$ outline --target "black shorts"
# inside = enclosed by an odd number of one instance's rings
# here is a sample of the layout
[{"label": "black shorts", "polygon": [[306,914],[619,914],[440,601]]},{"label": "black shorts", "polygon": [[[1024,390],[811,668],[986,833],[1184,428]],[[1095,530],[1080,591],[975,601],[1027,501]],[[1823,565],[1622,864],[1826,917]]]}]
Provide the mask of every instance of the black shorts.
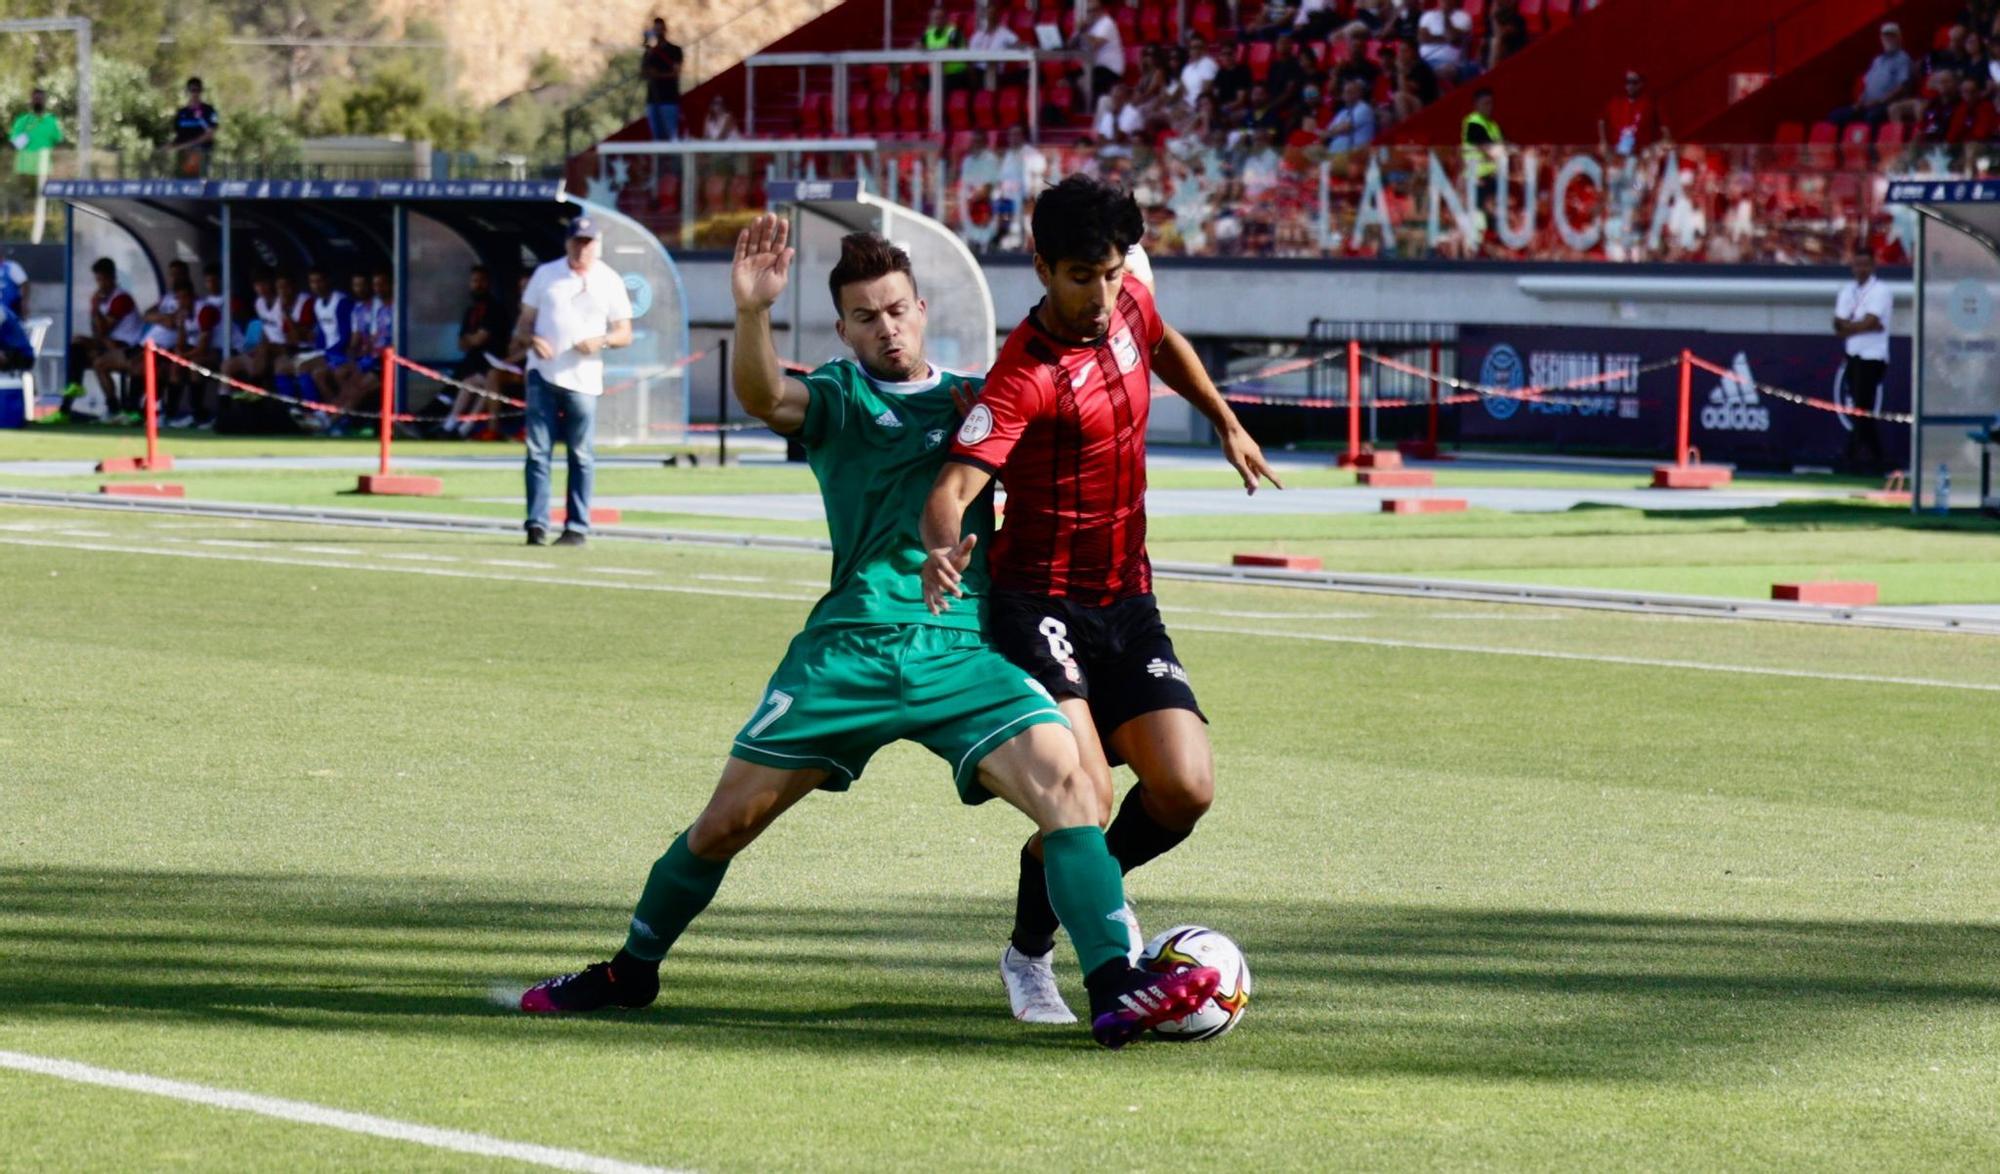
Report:
[{"label": "black shorts", "polygon": [[1090,702],[1093,720],[1113,766],[1123,761],[1110,748],[1110,734],[1131,719],[1165,709],[1185,709],[1206,721],[1161,618],[1156,598],[1149,593],[1099,607],[1047,596],[996,591],[989,597],[988,628],[993,644],[1058,699],[1071,695]]}]

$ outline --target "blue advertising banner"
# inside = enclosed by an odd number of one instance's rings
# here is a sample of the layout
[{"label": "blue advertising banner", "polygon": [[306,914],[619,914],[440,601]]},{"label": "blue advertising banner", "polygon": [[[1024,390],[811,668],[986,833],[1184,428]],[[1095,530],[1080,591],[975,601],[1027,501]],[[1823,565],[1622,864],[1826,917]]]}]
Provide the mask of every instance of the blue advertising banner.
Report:
[{"label": "blue advertising banner", "polygon": [[[1690,440],[1704,459],[1755,469],[1784,469],[1805,465],[1875,471],[1904,466],[1909,450],[1909,426],[1855,418],[1760,391],[1760,386],[1848,405],[1843,375],[1845,357],[1838,339],[1828,336],[1737,334],[1604,328],[1465,326],[1459,332],[1459,372],[1483,385],[1516,388],[1596,381],[1528,401],[1488,395],[1459,409],[1459,438],[1464,441],[1671,456],[1675,442],[1678,400],[1678,363],[1642,370],[1678,356],[1681,347],[1731,373],[1725,377],[1696,367],[1691,389]],[[1892,337],[1890,358],[1878,401],[1853,406],[1888,412],[1910,412],[1910,340]]]}]

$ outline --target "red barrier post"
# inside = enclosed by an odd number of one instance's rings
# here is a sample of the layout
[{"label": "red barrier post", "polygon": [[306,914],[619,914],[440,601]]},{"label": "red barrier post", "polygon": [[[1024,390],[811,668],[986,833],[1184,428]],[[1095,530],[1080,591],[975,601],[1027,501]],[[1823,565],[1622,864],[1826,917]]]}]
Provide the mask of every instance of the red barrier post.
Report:
[{"label": "red barrier post", "polygon": [[1680,353],[1678,411],[1676,453],[1676,465],[1686,467],[1689,462],[1691,388],[1692,376],[1692,356],[1690,351],[1684,348]]},{"label": "red barrier post", "polygon": [[384,477],[389,476],[391,469],[391,450],[394,408],[395,353],[392,346],[382,351],[382,399],[381,416],[378,427],[379,443],[379,474]]},{"label": "red barrier post", "polygon": [[1347,448],[1339,463],[1343,466],[1355,466],[1359,464],[1362,453],[1361,436],[1361,416],[1360,403],[1362,391],[1361,362],[1361,345],[1357,339],[1351,339],[1347,345],[1347,361],[1348,439]]},{"label": "red barrier post", "polygon": [[159,467],[158,426],[157,368],[154,344],[148,339],[143,346],[143,362],[146,450],[145,467],[150,470]]},{"label": "red barrier post", "polygon": [[395,370],[398,360],[393,348],[385,348],[381,355],[383,367],[381,417],[379,424],[379,474],[360,476],[356,492],[373,495],[436,496],[442,493],[441,477],[391,473],[391,441],[395,411]]}]

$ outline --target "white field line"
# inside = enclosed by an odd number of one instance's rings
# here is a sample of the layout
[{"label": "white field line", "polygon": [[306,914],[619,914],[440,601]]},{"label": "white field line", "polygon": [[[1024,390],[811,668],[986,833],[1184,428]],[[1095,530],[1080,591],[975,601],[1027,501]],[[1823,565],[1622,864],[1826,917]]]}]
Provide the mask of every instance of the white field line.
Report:
[{"label": "white field line", "polygon": [[682,594],[727,598],[812,603],[819,596],[611,580],[512,575],[420,565],[385,565],[260,555],[82,542],[66,542],[0,537],[0,544],[111,553],[147,555],[351,571],[395,573],[487,581]]},{"label": "white field line", "polygon": [[[599,566],[581,568],[592,573],[622,575],[638,577],[652,577],[656,573],[650,570],[634,568]],[[696,575],[697,580],[707,576]]]},{"label": "white field line", "polygon": [[364,552],[358,549],[334,546],[310,545],[298,545],[287,548],[295,552],[345,556],[361,556]]},{"label": "white field line", "polygon": [[438,563],[456,563],[461,561],[458,557],[414,552],[383,553],[381,557],[388,559],[417,562]]},{"label": "white field line", "polygon": [[[1719,673],[2000,693],[2000,683],[1983,683],[1679,660],[1304,632],[1177,623],[1175,630],[1273,639],[1617,665]],[[519,583],[794,602],[815,602],[819,596],[629,581],[509,575],[414,565],[387,565],[86,542],[0,537],[0,545],[35,547],[296,566],[349,571],[380,572]]]},{"label": "white field line", "polygon": [[270,543],[251,541],[209,538],[193,540],[199,545],[219,547],[259,550],[270,549]]},{"label": "white field line", "polygon": [[482,1134],[433,1127],[297,1101],[97,1067],[76,1062],[0,1050],[0,1067],[67,1081],[133,1092],[461,1153],[510,1160],[553,1169],[604,1174],[675,1174],[660,1168],[569,1150],[501,1139]]},{"label": "white field line", "polygon": [[1216,634],[1481,655],[1492,655],[1708,672],[2000,693],[2000,683],[1985,683],[1758,666],[1548,650],[1524,649],[1425,641],[1188,624],[1176,624],[1175,630]]},{"label": "white field line", "polygon": [[510,559],[492,558],[479,560],[485,565],[496,566],[520,569],[541,570],[554,570],[554,564],[550,563]]}]

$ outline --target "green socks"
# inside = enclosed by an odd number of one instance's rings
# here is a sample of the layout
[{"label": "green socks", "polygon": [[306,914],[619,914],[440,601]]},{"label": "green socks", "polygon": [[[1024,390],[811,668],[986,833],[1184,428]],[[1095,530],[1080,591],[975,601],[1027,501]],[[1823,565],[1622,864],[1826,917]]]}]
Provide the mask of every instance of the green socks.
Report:
[{"label": "green socks", "polygon": [[689,849],[685,830],[654,864],[633,915],[624,951],[643,961],[659,962],[688,925],[706,908],[718,890],[729,864],[701,859]]},{"label": "green socks", "polygon": [[1141,946],[1134,938],[1133,925],[1126,910],[1121,871],[1117,861],[1109,852],[1103,832],[1094,825],[1059,829],[1043,834],[1043,860],[1046,870],[1049,900],[1076,949],[1083,972],[1088,976],[1110,961],[1129,961]]}]

